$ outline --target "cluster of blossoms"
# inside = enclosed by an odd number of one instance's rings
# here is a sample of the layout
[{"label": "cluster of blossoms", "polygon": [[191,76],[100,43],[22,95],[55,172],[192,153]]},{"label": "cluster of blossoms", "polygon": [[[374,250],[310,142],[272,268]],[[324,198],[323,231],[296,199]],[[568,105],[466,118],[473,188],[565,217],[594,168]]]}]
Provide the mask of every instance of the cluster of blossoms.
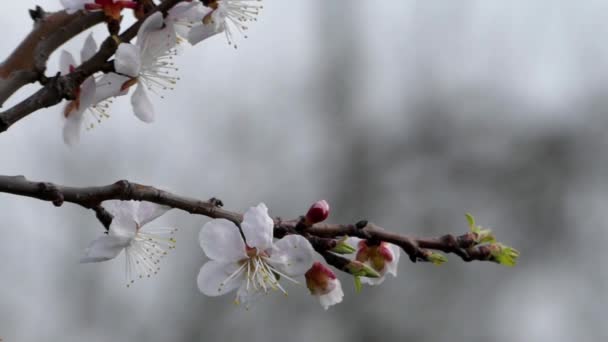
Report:
[{"label": "cluster of blossoms", "polygon": [[[242,221],[237,223],[222,219],[216,219],[204,224],[199,235],[200,244],[209,261],[201,267],[197,280],[199,290],[207,296],[218,296],[236,291],[235,302],[248,308],[258,298],[273,291],[288,295],[283,280],[298,284],[298,278],[303,277],[311,295],[317,297],[325,309],[342,301],[344,294],[341,283],[336,274],[322,262],[338,256],[344,265],[339,267],[354,276],[356,289],[361,289],[361,284],[376,285],[383,283],[387,274],[396,275],[401,250],[391,243],[345,236],[337,237],[331,241],[335,247],[315,251],[305,230],[299,232],[298,227],[310,227],[327,219],[330,209],[327,201],[317,201],[303,216],[295,230],[278,239],[274,237],[275,221],[269,216],[267,207],[262,203],[247,210]],[[156,114],[149,93],[158,95],[165,90],[173,89],[177,81],[174,58],[185,44],[195,45],[219,33],[224,33],[229,44],[235,47],[234,36],[247,30],[246,23],[255,19],[261,9],[260,0],[191,0],[179,2],[164,15],[157,11],[148,16],[140,25],[135,43],[121,42],[117,35],[111,36],[118,44],[113,61],[113,72],[88,77],[74,91],[63,112],[64,124],[63,136],[67,144],[77,144],[82,128],[91,128],[109,115],[108,110],[112,98],[127,95],[133,87],[131,102],[135,116],[145,123],[153,122]],[[100,262],[115,259],[123,250],[126,257],[126,282],[129,287],[137,279],[150,277],[159,271],[161,259],[175,246],[175,228],[147,228],[147,224],[167,212],[171,208],[151,203],[132,201],[105,201],[102,206],[113,217],[106,233],[92,242],[81,259],[82,263]],[[144,16],[144,6],[155,3],[151,1],[83,0],[60,0],[68,13],[80,11],[103,11],[110,25],[110,32],[118,31],[123,9],[133,9],[137,18]],[[513,265],[519,254],[516,250],[495,242],[491,232],[475,225],[472,216],[468,216],[472,238],[476,244],[486,244],[494,260],[502,264]],[[79,69],[75,59],[68,51],[62,51],[60,58],[60,72],[65,75],[75,72]],[[98,46],[91,33],[86,39],[80,54],[81,64],[96,56]],[[428,255],[428,261],[439,263],[446,261],[440,253]]]},{"label": "cluster of blossoms", "polygon": [[[155,113],[149,92],[162,98],[161,91],[172,90],[179,79],[175,74],[178,70],[173,60],[184,45],[195,45],[219,33],[225,34],[229,44],[234,46],[234,36],[238,33],[243,35],[247,29],[246,22],[254,21],[262,7],[259,0],[217,0],[191,1],[181,2],[171,8],[165,17],[159,12],[152,13],[140,26],[135,44],[120,43],[114,57],[114,72],[88,77],[72,95],[73,100],[68,102],[63,112],[64,124],[63,134],[65,143],[71,145],[78,143],[83,127],[89,129],[109,116],[109,104],[112,98],[127,95],[132,87],[136,88],[130,98],[134,114],[143,122],[149,123],[154,121]],[[120,21],[122,11],[129,8],[139,12],[143,2],[110,0],[60,0],[68,13],[80,11],[103,11],[109,20]],[[63,51],[60,60],[61,74],[65,75],[75,71],[78,67],[70,52]],[[81,63],[89,60],[97,51],[97,44],[90,34],[81,52]]]},{"label": "cluster of blossoms", "polygon": [[[269,215],[265,204],[261,203],[247,210],[239,226],[225,219],[214,219],[204,225],[199,233],[199,241],[203,251],[210,260],[202,266],[197,279],[198,287],[203,294],[210,296],[220,296],[236,290],[234,302],[248,308],[257,299],[273,291],[288,294],[281,279],[298,284],[298,277],[304,276],[306,285],[313,296],[317,297],[325,309],[342,301],[344,295],[341,283],[334,272],[322,262],[309,241],[301,235],[291,234],[279,239],[274,238],[274,221]],[[108,232],[92,242],[86,250],[81,262],[86,263],[107,261],[115,258],[124,250],[126,258],[126,278],[128,287],[136,280],[156,274],[160,270],[159,263],[169,250],[175,248],[174,228],[149,228],[145,225],[167,212],[171,208],[152,203],[131,201],[107,201],[102,205],[113,217]],[[395,275],[400,251],[392,245],[369,246],[361,239],[356,249],[346,243],[344,237],[335,251],[341,254],[353,253],[353,262],[373,270],[362,273],[378,278],[358,277],[362,282],[371,285],[381,284],[387,272]],[[312,206],[305,217],[308,224],[318,223],[329,215],[329,207],[325,201],[319,201]]]}]

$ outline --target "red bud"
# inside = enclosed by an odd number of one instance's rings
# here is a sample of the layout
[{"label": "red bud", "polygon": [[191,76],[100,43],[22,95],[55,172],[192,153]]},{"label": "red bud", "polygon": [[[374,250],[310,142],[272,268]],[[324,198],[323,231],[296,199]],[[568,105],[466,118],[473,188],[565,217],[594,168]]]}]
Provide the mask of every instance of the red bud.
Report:
[{"label": "red bud", "polygon": [[310,208],[307,213],[305,217],[307,223],[312,225],[313,224],[321,222],[327,219],[328,215],[329,217],[330,209],[329,205],[326,200],[321,200],[314,203]]}]

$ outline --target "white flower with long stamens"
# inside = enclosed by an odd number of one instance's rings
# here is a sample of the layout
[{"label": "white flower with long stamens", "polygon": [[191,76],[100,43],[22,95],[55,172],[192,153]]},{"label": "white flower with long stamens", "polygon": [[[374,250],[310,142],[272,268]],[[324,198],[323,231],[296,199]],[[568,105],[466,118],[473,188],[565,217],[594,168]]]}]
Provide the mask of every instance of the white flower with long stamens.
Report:
[{"label": "white flower with long stamens", "polygon": [[173,236],[177,229],[173,228],[149,228],[144,226],[165,213],[172,208],[148,202],[110,200],[103,203],[103,207],[113,216],[109,231],[105,234],[93,241],[85,251],[85,255],[81,259],[81,263],[103,262],[113,259],[124,250],[126,258],[126,279],[128,288],[137,279],[148,278],[160,271],[159,262],[167,254],[168,250],[175,248],[176,241]]},{"label": "white flower with long stamens", "polygon": [[163,29],[163,15],[157,11],[144,21],[139,30],[136,45],[125,43],[120,44],[117,50],[114,62],[116,72],[132,78],[123,84],[122,90],[127,89],[136,84],[137,86],[131,98],[131,102],[135,115],[141,120],[148,123],[154,121],[155,114],[153,106],[148,96],[148,90],[160,96],[158,90],[173,89],[178,79],[172,74],[177,70],[172,60],[176,53],[174,47],[177,41],[175,31],[165,26]]},{"label": "white flower with long stamens", "polygon": [[391,274],[395,277],[397,276],[398,264],[400,256],[400,248],[396,245],[385,242],[375,245],[370,245],[366,240],[353,237],[351,237],[347,239],[347,244],[357,246],[356,260],[370,267],[379,273],[380,277],[377,278],[361,277],[361,282],[370,285],[379,285],[385,280],[385,276],[387,273]]},{"label": "white flower with long stamens", "polygon": [[306,238],[298,235],[289,235],[273,243],[273,234],[274,222],[268,215],[268,208],[262,203],[257,206],[251,208],[245,213],[241,227],[246,243],[237,226],[233,223],[224,219],[215,219],[205,224],[201,230],[199,237],[201,247],[210,260],[201,269],[197,280],[200,291],[204,294],[210,296],[219,296],[237,289],[235,303],[244,304],[247,308],[254,299],[272,290],[277,290],[287,294],[287,292],[279,282],[279,277],[296,283],[293,277],[303,275],[313,264],[313,248]]},{"label": "white flower with long stamens", "polygon": [[235,41],[235,34],[242,35],[245,39],[248,36],[244,32],[248,30],[247,22],[257,21],[257,17],[260,11],[263,7],[260,0],[214,0],[209,2],[206,6],[213,10],[203,18],[201,24],[194,27],[189,31],[188,39],[192,45],[194,45],[216,34],[224,32],[229,45],[231,45],[237,48]]},{"label": "white flower with long stamens", "polygon": [[[64,142],[69,145],[75,145],[80,139],[80,133],[83,127],[92,128],[95,123],[99,123],[102,119],[110,117],[107,111],[109,104],[109,98],[120,95],[120,87],[108,87],[107,82],[97,83],[94,77],[90,75],[74,93],[75,99],[67,103],[62,115],[65,120],[63,132]],[[60,71],[63,76],[74,71],[77,65],[73,55],[63,49],[60,56]],[[83,62],[91,58],[97,51],[97,45],[91,33],[87,38],[81,51],[81,61]]]},{"label": "white flower with long stamens", "polygon": [[331,269],[319,262],[315,262],[311,268],[305,274],[307,286],[309,289],[311,294],[318,297],[321,304],[326,311],[331,306],[342,302],[344,294],[339,280]]}]

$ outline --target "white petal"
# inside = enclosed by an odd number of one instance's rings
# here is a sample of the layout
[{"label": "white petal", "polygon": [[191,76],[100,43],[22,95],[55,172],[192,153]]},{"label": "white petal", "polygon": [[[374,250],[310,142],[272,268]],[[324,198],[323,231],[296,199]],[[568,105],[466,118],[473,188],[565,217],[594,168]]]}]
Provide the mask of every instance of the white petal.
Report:
[{"label": "white petal", "polygon": [[129,78],[115,73],[109,73],[102,76],[97,82],[96,94],[94,103],[98,103],[107,99],[111,97],[122,96],[128,94],[128,89],[123,90],[122,88],[123,84],[129,80]]},{"label": "white petal", "polygon": [[103,235],[90,243],[88,247],[85,251],[85,255],[81,258],[80,262],[83,263],[97,262],[106,261],[114,258],[128,245],[127,241],[118,237],[109,235]]},{"label": "white petal", "polygon": [[83,110],[79,110],[74,112],[73,112],[66,118],[63,129],[63,137],[64,143],[68,145],[73,146],[79,143],[80,139],[80,134],[84,120]]},{"label": "white petal", "polygon": [[189,31],[187,38],[190,44],[195,45],[204,40],[219,33],[223,32],[223,30],[217,28],[216,25],[210,24],[204,25],[206,24],[202,24],[194,27]]},{"label": "white petal", "polygon": [[182,3],[182,2],[173,7],[165,20],[167,26],[171,26],[180,37],[187,38],[193,24],[201,22],[206,15],[212,11],[212,9],[203,5],[199,2]]},{"label": "white petal", "polygon": [[219,261],[228,262],[235,262],[247,258],[245,244],[237,226],[233,223],[224,219],[215,219],[206,223],[202,228],[199,234],[199,240],[201,247],[208,258]]},{"label": "white petal", "polygon": [[334,279],[335,285],[334,289],[328,293],[324,295],[320,295],[319,298],[320,303],[326,311],[330,306],[341,303],[344,295],[339,279]]},{"label": "white petal", "polygon": [[388,248],[392,252],[393,256],[393,260],[391,262],[387,262],[386,267],[386,271],[396,277],[397,276],[398,264],[400,257],[400,250],[399,246],[392,244],[387,244]]},{"label": "white petal", "polygon": [[259,250],[265,250],[272,247],[274,222],[268,214],[268,209],[264,203],[260,203],[258,206],[249,208],[245,213],[243,221],[241,225],[248,246],[257,248]]},{"label": "white petal", "polygon": [[91,76],[86,79],[81,85],[80,94],[80,101],[79,108],[83,111],[95,104],[96,92],[96,84],[94,78]]},{"label": "white petal", "polygon": [[76,11],[84,9],[85,4],[92,1],[82,0],[60,0],[65,9],[67,10],[68,14],[74,13]]},{"label": "white petal", "polygon": [[155,68],[159,62],[159,58],[166,56],[169,50],[176,46],[177,40],[176,31],[169,26],[165,27],[166,28],[148,32],[144,40],[141,40],[143,45],[141,49],[142,59],[142,69],[146,69],[146,67]]},{"label": "white petal", "polygon": [[136,212],[139,205],[137,201],[130,201],[111,200],[102,202],[102,206],[113,216],[113,219],[110,228],[110,234],[123,237],[133,237],[137,230],[137,221]]},{"label": "white petal", "polygon": [[219,296],[238,288],[243,280],[243,273],[231,279],[224,284],[222,283],[233,274],[240,266],[234,263],[224,263],[216,261],[209,261],[202,266],[202,267],[197,278],[198,289],[204,294],[208,296]]},{"label": "white petal", "polygon": [[137,87],[131,98],[131,103],[135,114],[140,120],[144,122],[149,123],[153,122],[155,117],[155,112],[153,106],[148,97],[145,86],[139,81]]},{"label": "white petal", "polygon": [[60,54],[60,58],[59,63],[60,71],[62,75],[65,75],[70,73],[70,66],[76,67],[76,62],[72,54],[66,50],[62,50]]},{"label": "white petal", "polygon": [[212,9],[208,7],[202,5],[202,3],[195,1],[196,2],[185,3],[183,2],[176,5],[171,9],[169,11],[168,16],[166,20],[175,21],[179,21],[194,22],[201,21],[206,15],[212,11]]},{"label": "white petal", "polygon": [[121,43],[118,47],[115,56],[114,65],[116,72],[125,75],[133,77],[137,77],[139,75],[141,67],[141,59],[140,50],[135,46],[131,44],[127,43]]},{"label": "white petal", "polygon": [[85,41],[84,45],[81,51],[81,62],[84,62],[88,60],[95,55],[96,52],[98,47],[92,33],[90,33]]},{"label": "white petal", "polygon": [[146,38],[149,33],[161,29],[163,26],[163,17],[161,12],[156,12],[150,16],[143,22],[138,31],[137,40],[136,45],[141,49]]},{"label": "white petal", "polygon": [[273,253],[269,262],[280,271],[289,276],[295,276],[302,275],[312,267],[314,260],[314,252],[313,248],[307,239],[299,235],[289,235],[275,243]]},{"label": "white petal", "polygon": [[173,209],[170,207],[150,202],[139,202],[136,210],[135,217],[140,226],[141,227],[166,213],[167,211]]},{"label": "white petal", "polygon": [[385,279],[385,275],[383,274],[378,278],[374,278],[362,277],[360,278],[361,282],[361,283],[373,286],[375,285],[379,285],[383,283]]}]

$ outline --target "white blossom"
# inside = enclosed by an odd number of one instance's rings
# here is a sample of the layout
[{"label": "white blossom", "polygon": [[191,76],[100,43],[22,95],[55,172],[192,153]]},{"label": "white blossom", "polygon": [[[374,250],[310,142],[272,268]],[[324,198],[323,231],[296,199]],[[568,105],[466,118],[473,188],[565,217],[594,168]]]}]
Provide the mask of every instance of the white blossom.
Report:
[{"label": "white blossom", "polygon": [[122,88],[127,89],[133,85],[137,86],[131,98],[131,102],[135,115],[141,120],[148,123],[154,121],[155,115],[154,108],[148,96],[148,90],[160,96],[157,91],[162,90],[172,89],[179,78],[172,75],[177,69],[172,61],[176,53],[173,48],[177,41],[174,30],[169,29],[166,25],[163,29],[163,17],[160,12],[156,12],[146,19],[140,27],[136,44],[123,43],[119,45],[116,54],[114,64],[117,73],[131,77],[131,79],[124,84]]},{"label": "white blossom", "polygon": [[395,277],[397,276],[398,264],[400,257],[400,248],[396,245],[385,242],[382,242],[377,245],[369,245],[365,240],[354,237],[347,239],[347,243],[357,246],[356,260],[362,262],[376,271],[381,275],[377,278],[361,277],[361,282],[370,285],[380,285],[385,279],[385,275],[388,273]]},{"label": "white blossom", "polygon": [[159,265],[160,259],[167,255],[168,250],[175,248],[176,241],[173,236],[177,229],[171,228],[149,228],[145,226],[150,222],[167,212],[172,208],[148,202],[128,201],[121,201],[113,200],[104,202],[103,206],[113,217],[111,224],[107,233],[92,241],[85,251],[85,255],[81,259],[81,263],[101,262],[113,259],[124,250],[126,259],[125,273],[126,273],[127,288],[136,280],[156,274],[160,269]]},{"label": "white blossom", "polygon": [[[75,99],[67,103],[63,111],[64,124],[63,133],[64,142],[69,145],[73,145],[79,142],[80,138],[80,133],[83,127],[91,128],[105,118],[110,117],[107,111],[110,102],[109,98],[120,95],[120,84],[114,81],[114,86],[110,86],[110,78],[113,76],[105,76],[101,78],[101,82],[96,82],[95,77],[91,76],[85,80],[75,92]],[[60,71],[62,75],[69,74],[75,70],[77,64],[72,54],[67,51],[63,50],[60,56]],[[81,51],[81,61],[83,62],[91,58],[97,51],[97,45],[91,33],[87,38]]]},{"label": "white blossom", "polygon": [[307,286],[313,296],[317,296],[322,307],[326,310],[331,306],[342,302],[344,294],[341,285],[340,281],[336,276],[332,270],[320,262],[315,262],[311,268],[305,274]]},{"label": "white blossom", "polygon": [[177,43],[187,42],[190,31],[194,27],[199,23],[202,23],[203,18],[210,13],[212,9],[203,5],[200,1],[194,1],[190,2],[183,2],[179,3],[169,10],[166,18],[165,19],[165,23],[169,28],[175,32]]},{"label": "white blossom", "polygon": [[201,269],[197,280],[200,291],[204,294],[210,296],[218,296],[237,290],[235,303],[245,305],[247,309],[253,300],[273,289],[288,294],[279,281],[279,277],[296,283],[293,277],[303,275],[313,264],[313,248],[306,238],[298,235],[289,235],[275,242],[273,240],[274,221],[268,216],[268,208],[263,203],[251,208],[245,213],[241,227],[245,240],[235,224],[225,219],[216,219],[205,224],[201,230],[199,238],[202,249],[210,260]]},{"label": "white blossom", "polygon": [[236,48],[235,37],[236,33],[247,39],[246,31],[248,30],[247,22],[257,21],[257,17],[260,11],[263,7],[260,0],[217,0],[212,2],[207,6],[213,10],[205,16],[200,24],[194,27],[189,31],[188,38],[189,42],[194,45],[214,35],[224,32],[228,43]]}]

